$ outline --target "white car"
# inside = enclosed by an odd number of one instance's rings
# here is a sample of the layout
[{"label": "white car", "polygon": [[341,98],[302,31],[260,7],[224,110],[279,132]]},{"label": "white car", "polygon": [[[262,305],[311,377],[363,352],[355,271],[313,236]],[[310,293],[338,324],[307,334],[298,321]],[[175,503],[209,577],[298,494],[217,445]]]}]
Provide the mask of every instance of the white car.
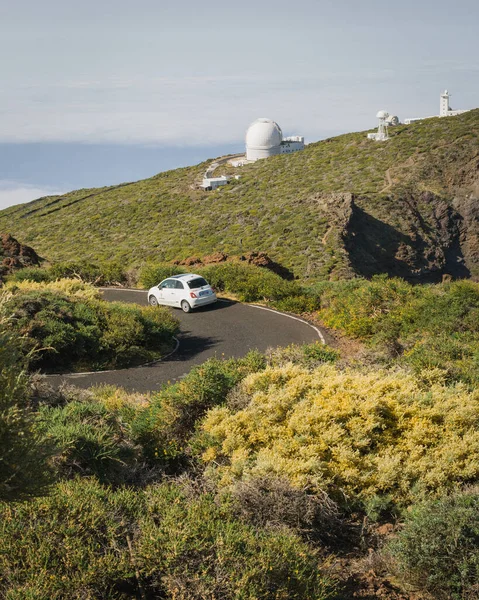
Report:
[{"label": "white car", "polygon": [[149,289],[148,294],[148,301],[151,306],[164,305],[176,307],[180,307],[186,313],[190,312],[192,309],[214,303],[217,299],[215,292],[203,277],[192,273],[188,274],[175,275],[164,280],[156,286]]}]

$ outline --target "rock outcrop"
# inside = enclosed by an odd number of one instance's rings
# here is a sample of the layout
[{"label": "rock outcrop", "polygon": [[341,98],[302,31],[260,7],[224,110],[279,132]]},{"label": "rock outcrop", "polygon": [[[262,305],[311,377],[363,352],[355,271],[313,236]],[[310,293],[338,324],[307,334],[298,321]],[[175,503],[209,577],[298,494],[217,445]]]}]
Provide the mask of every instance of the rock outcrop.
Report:
[{"label": "rock outcrop", "polygon": [[319,208],[329,216],[330,229],[323,240],[325,250],[338,258],[335,268],[341,278],[353,275],[370,277],[379,272],[411,280],[424,281],[440,281],[445,274],[458,278],[479,277],[479,200],[472,196],[459,198],[450,203],[430,192],[416,195],[405,195],[394,200],[397,206],[401,206],[401,221],[396,224],[388,223],[386,219],[380,218],[363,208],[367,203],[355,198],[352,194],[335,194],[328,198],[321,197],[318,201]]},{"label": "rock outcrop", "polygon": [[40,258],[31,247],[21,244],[9,234],[0,234],[0,281],[7,275],[12,273],[17,270],[25,267],[40,266]]}]

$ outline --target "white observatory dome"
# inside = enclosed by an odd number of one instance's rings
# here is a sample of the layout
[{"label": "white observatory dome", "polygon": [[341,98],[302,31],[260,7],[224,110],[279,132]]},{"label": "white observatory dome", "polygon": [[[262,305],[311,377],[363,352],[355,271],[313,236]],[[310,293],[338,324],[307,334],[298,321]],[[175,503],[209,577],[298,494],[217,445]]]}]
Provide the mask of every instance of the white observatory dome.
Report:
[{"label": "white observatory dome", "polygon": [[389,113],[388,112],[384,110],[381,110],[377,113],[376,118],[381,119],[386,119],[389,115]]},{"label": "white observatory dome", "polygon": [[278,124],[272,120],[265,118],[260,118],[253,122],[248,129],[246,135],[246,155],[248,160],[257,160],[261,158],[265,158],[280,153],[280,149],[283,138],[282,131]]}]

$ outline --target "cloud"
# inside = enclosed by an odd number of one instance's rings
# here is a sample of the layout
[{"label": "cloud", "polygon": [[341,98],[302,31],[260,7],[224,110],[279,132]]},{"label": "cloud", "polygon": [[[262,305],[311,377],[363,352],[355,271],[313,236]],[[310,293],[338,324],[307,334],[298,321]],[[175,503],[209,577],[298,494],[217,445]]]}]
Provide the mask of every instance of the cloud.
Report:
[{"label": "cloud", "polygon": [[[351,107],[350,93],[343,95],[341,81],[345,74],[323,72],[319,75],[307,77],[298,73],[294,77],[222,75],[215,76],[110,78],[102,81],[89,79],[71,79],[48,85],[31,81],[28,88],[10,89],[8,98],[4,98],[4,110],[0,111],[0,141],[8,143],[37,141],[44,142],[66,141],[70,142],[151,144],[170,146],[198,146],[242,142],[247,125],[260,115],[278,120],[286,133],[305,135],[310,141],[328,134],[332,123],[338,123],[337,131],[345,131],[369,126],[362,119],[360,103]],[[374,83],[393,78],[391,72],[386,70],[370,73],[368,93],[361,101],[365,106],[370,104]],[[350,72],[348,93],[355,89],[357,78]]]},{"label": "cloud", "polygon": [[[242,142],[247,125],[260,115],[278,120],[286,134],[301,134],[311,141],[337,133],[371,128],[375,123],[374,114],[382,107],[402,118],[415,114],[428,114],[435,110],[439,87],[427,81],[425,74],[442,81],[440,65],[430,60],[426,66],[419,64],[412,69],[397,66],[356,69],[323,69],[313,74],[299,71],[285,76],[268,72],[264,74],[175,76],[149,77],[144,75],[124,76],[111,76],[104,78],[73,77],[51,81],[34,80],[7,88],[0,109],[0,142],[74,142],[79,143],[150,144],[160,146],[202,146]],[[462,108],[469,108],[467,98],[457,98]],[[460,68],[454,61],[450,61],[450,73]],[[474,64],[470,63],[468,72],[474,72]]]},{"label": "cloud", "polygon": [[66,191],[49,187],[32,185],[8,180],[0,180],[0,209],[27,202],[46,196],[62,194]]}]

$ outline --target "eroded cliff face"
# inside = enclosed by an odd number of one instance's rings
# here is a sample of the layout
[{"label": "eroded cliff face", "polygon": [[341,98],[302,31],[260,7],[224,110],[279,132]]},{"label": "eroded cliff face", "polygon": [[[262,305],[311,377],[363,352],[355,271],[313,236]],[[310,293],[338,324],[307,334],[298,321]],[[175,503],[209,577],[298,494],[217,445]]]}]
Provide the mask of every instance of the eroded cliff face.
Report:
[{"label": "eroded cliff face", "polygon": [[355,276],[369,277],[382,273],[418,281],[439,281],[444,274],[456,278],[479,277],[479,147],[458,142],[425,146],[429,151],[417,152],[406,160],[390,167],[385,174],[385,187],[379,191],[319,193],[309,197],[306,202],[315,204],[319,220],[327,223],[327,232],[322,241],[322,261],[316,264],[316,270],[332,279]]},{"label": "eroded cliff face", "polygon": [[406,196],[395,200],[395,205],[391,209],[391,221],[399,224],[395,225],[385,219],[379,220],[355,204],[351,219],[343,233],[343,237],[354,271],[358,274],[369,277],[376,273],[384,273],[409,279],[427,280],[432,281],[440,279],[446,273],[455,278],[469,277],[479,267],[470,254],[467,243],[477,222],[471,217],[467,225],[460,211],[444,200],[428,192],[415,196]]},{"label": "eroded cliff face", "polygon": [[349,193],[314,196],[314,200],[329,223],[329,229],[323,240],[325,252],[336,256],[336,262],[330,273],[331,278],[358,276],[369,277],[381,273],[419,281],[439,281],[445,274],[455,278],[479,277],[479,198],[472,193],[457,197],[450,202],[430,192],[416,193],[405,193],[395,198],[382,200],[380,209],[367,198],[356,197]]},{"label": "eroded cliff face", "polygon": [[462,216],[462,225],[460,229],[460,234],[459,241],[464,257],[465,265],[469,270],[472,277],[479,280],[479,188],[478,193],[471,194],[466,197],[459,197],[454,199],[453,204],[454,209]]}]

